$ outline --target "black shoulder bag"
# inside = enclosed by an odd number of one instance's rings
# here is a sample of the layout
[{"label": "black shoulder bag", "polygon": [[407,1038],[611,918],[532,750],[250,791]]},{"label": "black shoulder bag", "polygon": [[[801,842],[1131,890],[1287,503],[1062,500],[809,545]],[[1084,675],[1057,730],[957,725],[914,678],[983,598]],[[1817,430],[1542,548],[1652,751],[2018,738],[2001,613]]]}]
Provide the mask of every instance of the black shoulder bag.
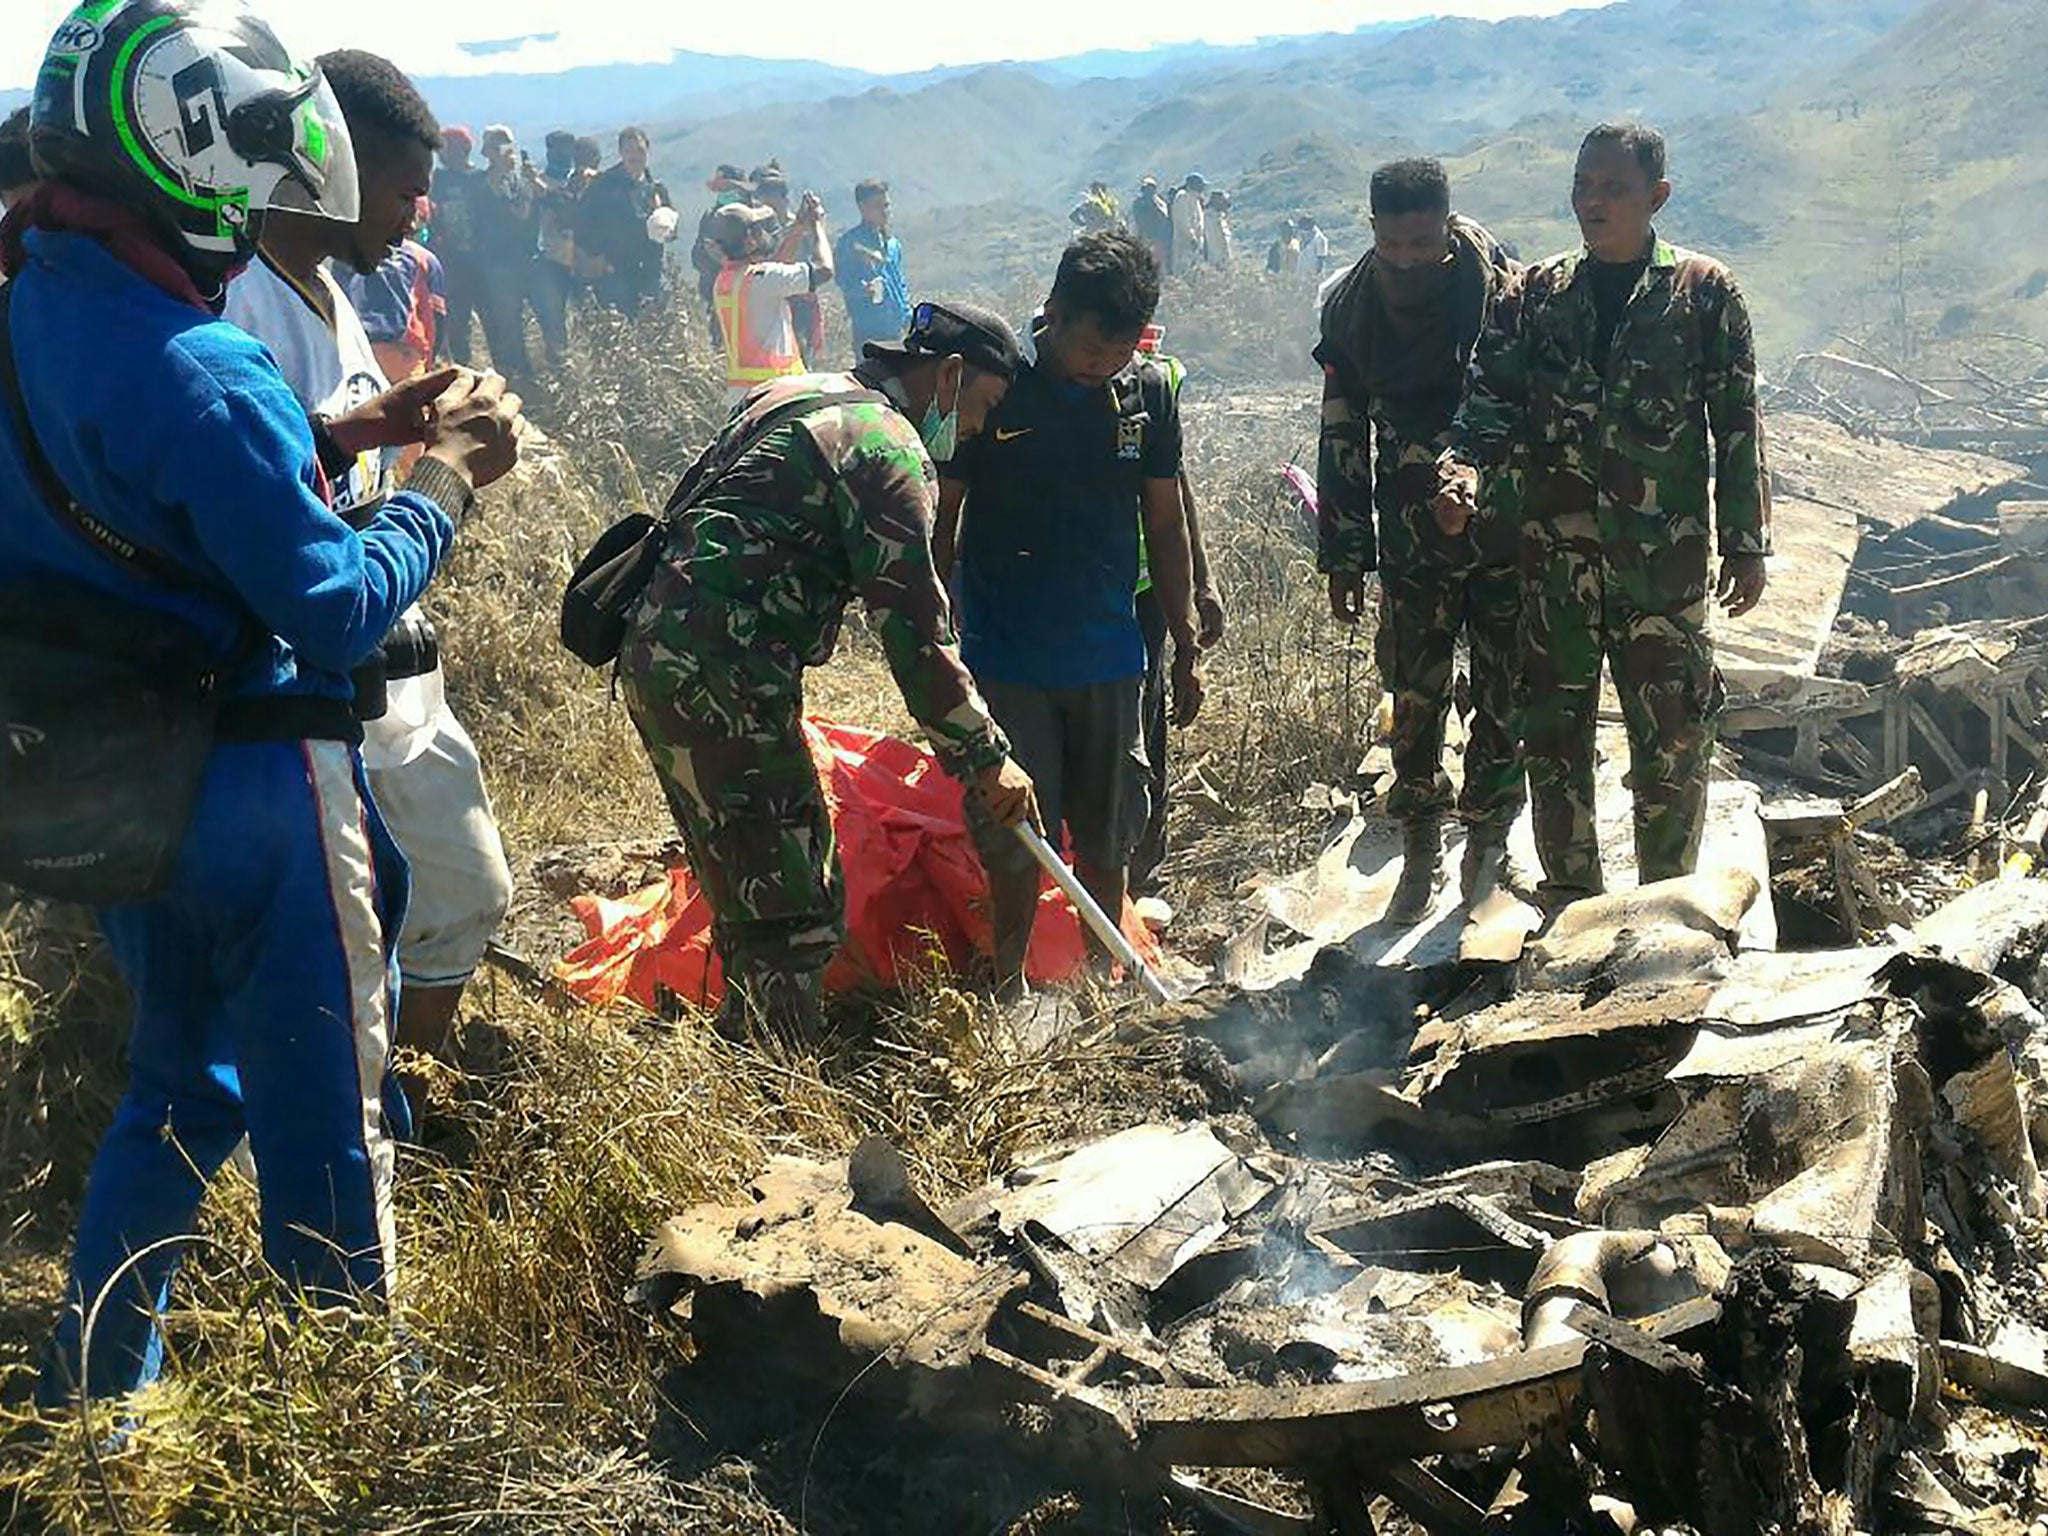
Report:
[{"label": "black shoulder bag", "polygon": [[889,404],[886,396],[871,390],[805,397],[769,411],[747,432],[723,436],[709,446],[678,484],[659,519],[639,512],[617,521],[593,545],[578,564],[563,594],[560,619],[560,640],[571,653],[595,668],[614,663],[623,645],[627,626],[665,551],[670,533],[686,512],[704,497],[776,428],[827,407],[865,403]]},{"label": "black shoulder bag", "polygon": [[[196,629],[162,612],[123,602],[80,583],[41,577],[0,589],[0,879],[35,894],[101,906],[145,899],[160,892],[172,873],[211,752],[219,708],[215,650]],[[57,476],[33,431],[23,396],[9,320],[15,283],[0,292],[0,395],[35,491],[30,504],[0,508],[0,516],[18,519],[49,514],[111,561],[156,585],[189,589],[197,584],[173,562],[132,542],[78,505]]]}]

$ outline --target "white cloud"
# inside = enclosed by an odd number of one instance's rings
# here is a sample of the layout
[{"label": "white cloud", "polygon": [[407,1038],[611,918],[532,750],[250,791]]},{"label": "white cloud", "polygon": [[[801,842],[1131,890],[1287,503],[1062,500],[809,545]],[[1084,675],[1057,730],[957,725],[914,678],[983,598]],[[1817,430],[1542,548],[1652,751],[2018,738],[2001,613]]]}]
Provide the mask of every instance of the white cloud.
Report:
[{"label": "white cloud", "polygon": [[[958,0],[897,0],[890,4],[849,4],[844,0],[789,0],[765,13],[749,7],[676,5],[675,0],[618,0],[606,8],[583,0],[347,0],[258,0],[259,7],[295,49],[310,53],[341,45],[367,46],[388,54],[413,73],[490,73],[508,69],[549,70],[602,62],[661,61],[677,48],[709,53],[817,59],[883,73],[1009,58],[1043,58],[1102,48],[1136,48],[1176,41],[1244,42],[1271,35],[1347,30],[1365,21],[1403,18],[1443,11],[1486,17],[1562,11],[1583,0],[1267,0],[1250,7],[1237,0],[1190,0],[1168,11],[1146,6],[1109,7],[1096,0],[1039,0],[999,7]],[[68,6],[48,0],[6,0],[0,22],[0,85],[24,86],[31,80],[47,37]],[[550,34],[557,40],[482,59],[465,54],[460,44]]]}]

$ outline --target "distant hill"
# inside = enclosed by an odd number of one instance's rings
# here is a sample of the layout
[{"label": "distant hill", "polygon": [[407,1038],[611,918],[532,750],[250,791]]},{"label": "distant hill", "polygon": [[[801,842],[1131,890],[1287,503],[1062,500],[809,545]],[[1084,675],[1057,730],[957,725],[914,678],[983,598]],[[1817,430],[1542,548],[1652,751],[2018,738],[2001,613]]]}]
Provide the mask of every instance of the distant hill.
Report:
[{"label": "distant hill", "polygon": [[526,142],[537,144],[553,128],[608,135],[629,123],[673,123],[731,113],[739,102],[777,102],[844,94],[866,89],[880,78],[861,71],[818,63],[729,57],[679,52],[666,63],[591,66],[553,73],[421,77],[418,83],[442,121],[479,127],[486,122],[505,122]]},{"label": "distant hill", "polygon": [[[1256,60],[1273,44],[1220,45],[1196,42],[1142,50],[1099,50],[1029,62],[1000,62],[885,75],[808,60],[784,60],[677,52],[665,63],[588,66],[557,72],[421,77],[419,82],[440,117],[452,123],[506,122],[525,141],[537,142],[553,128],[606,134],[627,123],[659,124],[673,132],[695,123],[787,104],[856,96],[877,86],[904,93],[990,67],[1033,74],[1058,87],[1103,80],[1135,81],[1170,73],[1217,69]],[[1388,35],[1415,23],[1367,23],[1349,37]]]},{"label": "distant hill", "polygon": [[[1222,67],[1270,52],[1277,40],[1267,39],[1237,46],[1202,43],[1169,44],[1142,50],[1099,50],[1025,64],[1029,68],[1049,75],[1078,80],[1100,78],[1141,78],[1172,69]],[[1380,36],[1426,24],[1426,19],[1363,23],[1352,31],[1351,38]],[[1332,39],[1340,34],[1325,34]]]},{"label": "distant hill", "polygon": [[1403,125],[1441,150],[1551,112],[1583,116],[1637,116],[1667,122],[1708,112],[1743,112],[1761,105],[1787,84],[1852,58],[1924,4],[1923,0],[1626,0],[1607,7],[1488,23],[1453,16],[1391,34],[1287,41],[1271,45],[1252,65],[1190,74],[1182,84],[1192,103],[1217,90],[1258,85],[1277,92],[1323,87],[1355,97],[1376,117]]},{"label": "distant hill", "polygon": [[[1677,195],[1661,224],[1669,237],[1728,258],[1752,295],[1766,357],[1777,359],[1841,333],[1882,342],[1898,358],[1943,335],[2004,330],[2048,342],[2048,259],[2040,210],[2048,205],[2048,32],[2041,0],[1623,0],[1601,8],[1487,24],[1458,18],[1223,49],[1202,44],[883,78],[821,64],[679,54],[671,64],[423,81],[447,121],[507,120],[531,143],[553,125],[600,132],[636,120],[654,131],[656,165],[688,209],[713,165],[779,158],[797,185],[821,190],[837,223],[850,216],[850,184],[866,174],[890,178],[916,282],[989,292],[1031,287],[1050,266],[1077,191],[1098,175],[1126,196],[1143,171],[1174,181],[1193,168],[1235,193],[1239,249],[1257,261],[1281,215],[1311,210],[1347,255],[1366,243],[1365,187],[1373,166],[1401,153],[1440,153],[1452,171],[1458,203],[1533,258],[1577,239],[1568,203],[1571,156],[1595,120],[1640,115],[1668,130]],[[25,96],[0,91],[0,112]]]},{"label": "distant hill", "polygon": [[1808,318],[1807,342],[1837,330],[1880,336],[1903,358],[1931,334],[2016,327],[2048,342],[2048,251],[2042,244],[2048,206],[2048,23],[2039,0],[1940,0],[1841,69],[1822,88],[1801,92],[1708,138],[1716,148],[1702,169],[1702,207],[1748,250],[1772,296]]},{"label": "distant hill", "polygon": [[[2038,0],[1935,0],[1863,51],[1782,88],[1756,111],[1716,112],[1669,123],[1675,197],[1661,224],[1668,237],[1726,258],[1737,269],[1757,311],[1762,351],[1775,360],[1845,335],[1874,342],[1902,362],[1943,335],[2014,328],[2048,343],[2048,251],[2041,246],[2042,208],[2048,205],[2048,37]],[[1478,142],[1448,160],[1460,204],[1533,257],[1577,240],[1568,202],[1570,167],[1584,120],[1552,115]]]},{"label": "distant hill", "polygon": [[[1927,0],[1623,0],[1607,7],[1489,24],[1461,19],[1280,41],[1234,50],[1191,50],[1140,76],[1069,81],[1058,66],[1004,66],[956,75],[913,91],[896,84],[796,106],[762,104],[731,115],[677,122],[657,132],[657,161],[675,179],[692,180],[721,160],[757,161],[773,151],[800,181],[831,187],[875,171],[891,176],[902,202],[970,206],[1008,197],[1061,205],[1097,175],[1124,192],[1147,170],[1171,179],[1197,168],[1215,185],[1248,178],[1239,222],[1267,220],[1299,204],[1330,209],[1341,223],[1371,164],[1391,153],[1467,150],[1545,113],[1581,125],[1602,116],[1641,115],[1668,123],[1710,114],[1739,115],[1762,106],[1795,81],[1845,64]],[[1317,188],[1302,175],[1279,179],[1260,166],[1306,142],[1327,146],[1347,177]]]},{"label": "distant hill", "polygon": [[752,165],[777,155],[795,183],[820,190],[840,216],[848,215],[851,184],[864,176],[882,174],[891,181],[898,203],[936,208],[971,205],[1005,197],[1057,201],[1074,169],[1087,161],[1093,149],[1122,126],[1144,83],[1097,80],[1063,85],[1019,66],[998,66],[959,75],[908,93],[880,85],[850,97],[760,107],[699,124],[685,124],[655,131],[654,160],[673,183],[693,184],[723,160]]},{"label": "distant hill", "polygon": [[[1410,144],[1405,134],[1364,96],[1324,83],[1289,84],[1285,89],[1260,81],[1220,84],[1198,96],[1175,95],[1146,106],[1111,139],[1096,147],[1085,165],[1089,175],[1101,175],[1120,188],[1134,187],[1139,177],[1150,172],[1175,183],[1190,171],[1200,171],[1211,184],[1234,187],[1251,168],[1283,145],[1303,140],[1356,146],[1368,159],[1381,151],[1397,153]],[[1253,207],[1278,212],[1254,196]],[[1311,201],[1327,200],[1327,189]]]}]

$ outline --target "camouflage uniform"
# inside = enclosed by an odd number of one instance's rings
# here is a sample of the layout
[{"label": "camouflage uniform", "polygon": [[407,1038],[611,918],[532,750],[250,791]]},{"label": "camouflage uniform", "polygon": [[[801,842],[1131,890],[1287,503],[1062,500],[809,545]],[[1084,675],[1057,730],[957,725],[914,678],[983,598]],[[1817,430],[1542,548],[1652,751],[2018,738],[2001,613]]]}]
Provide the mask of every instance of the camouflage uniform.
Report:
[{"label": "camouflage uniform", "polygon": [[[819,1023],[822,974],[844,936],[843,888],[829,815],[802,732],[802,672],[831,657],[849,598],[862,596],[903,696],[949,772],[962,779],[1004,760],[1009,751],[958,655],[948,600],[933,568],[929,540],[937,473],[912,425],[895,409],[864,401],[818,411],[776,428],[680,520],[627,634],[617,673],[629,709],[685,838],[694,872],[714,912],[714,936],[728,982],[728,1019],[748,1007],[776,1027],[804,1029]],[[843,374],[778,380],[749,398],[725,433],[743,433],[765,412],[797,399],[863,387]]]},{"label": "camouflage uniform", "polygon": [[[1145,640],[1146,664],[1141,697],[1142,736],[1148,771],[1146,777],[1149,805],[1144,827],[1130,856],[1128,878],[1131,891],[1140,895],[1156,893],[1159,887],[1159,871],[1168,850],[1168,815],[1171,784],[1169,766],[1171,697],[1167,660],[1168,622],[1151,578],[1146,534],[1141,513],[1138,532],[1139,566],[1135,610]],[[1186,380],[1186,367],[1177,357],[1154,352],[1151,360],[1165,375],[1173,398],[1178,402]]]},{"label": "camouflage uniform", "polygon": [[1595,814],[1595,734],[1601,658],[1608,657],[1630,741],[1637,865],[1645,883],[1692,871],[1703,832],[1707,776],[1723,690],[1706,631],[1711,520],[1723,555],[1769,553],[1769,506],[1750,319],[1736,280],[1721,264],[1656,240],[1601,368],[1590,256],[1572,252],[1525,271],[1499,305],[1473,365],[1473,381],[1455,431],[1455,458],[1474,465],[1499,464],[1518,448],[1526,452],[1524,578],[1525,705],[1522,723],[1546,891],[1558,898],[1599,891],[1602,880]]},{"label": "camouflage uniform", "polygon": [[1404,390],[1401,361],[1384,353],[1388,328],[1375,256],[1369,254],[1329,296],[1316,358],[1325,368],[1324,418],[1320,445],[1318,569],[1325,573],[1381,571],[1381,599],[1375,651],[1381,677],[1393,700],[1392,756],[1396,781],[1386,808],[1397,820],[1434,822],[1452,809],[1452,789],[1442,763],[1446,716],[1452,700],[1455,649],[1461,630],[1467,640],[1472,713],[1458,813],[1469,826],[1505,832],[1522,805],[1522,766],[1514,729],[1519,636],[1518,516],[1509,475],[1490,473],[1484,479],[1481,514],[1462,535],[1445,535],[1430,509],[1469,359],[1498,295],[1515,270],[1502,248],[1482,226],[1453,215],[1452,244],[1457,260],[1447,305],[1443,354],[1428,359],[1433,379]]}]

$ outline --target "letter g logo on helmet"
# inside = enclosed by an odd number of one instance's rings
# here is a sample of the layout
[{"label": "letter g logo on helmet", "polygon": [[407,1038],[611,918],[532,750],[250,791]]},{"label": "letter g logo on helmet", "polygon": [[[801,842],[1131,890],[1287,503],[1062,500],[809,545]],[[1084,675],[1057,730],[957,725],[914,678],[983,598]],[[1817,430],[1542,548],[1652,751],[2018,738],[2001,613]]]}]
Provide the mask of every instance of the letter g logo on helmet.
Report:
[{"label": "letter g logo on helmet", "polygon": [[198,156],[212,148],[218,132],[225,130],[228,115],[218,61],[210,57],[203,57],[179,70],[171,79],[187,156]]}]

